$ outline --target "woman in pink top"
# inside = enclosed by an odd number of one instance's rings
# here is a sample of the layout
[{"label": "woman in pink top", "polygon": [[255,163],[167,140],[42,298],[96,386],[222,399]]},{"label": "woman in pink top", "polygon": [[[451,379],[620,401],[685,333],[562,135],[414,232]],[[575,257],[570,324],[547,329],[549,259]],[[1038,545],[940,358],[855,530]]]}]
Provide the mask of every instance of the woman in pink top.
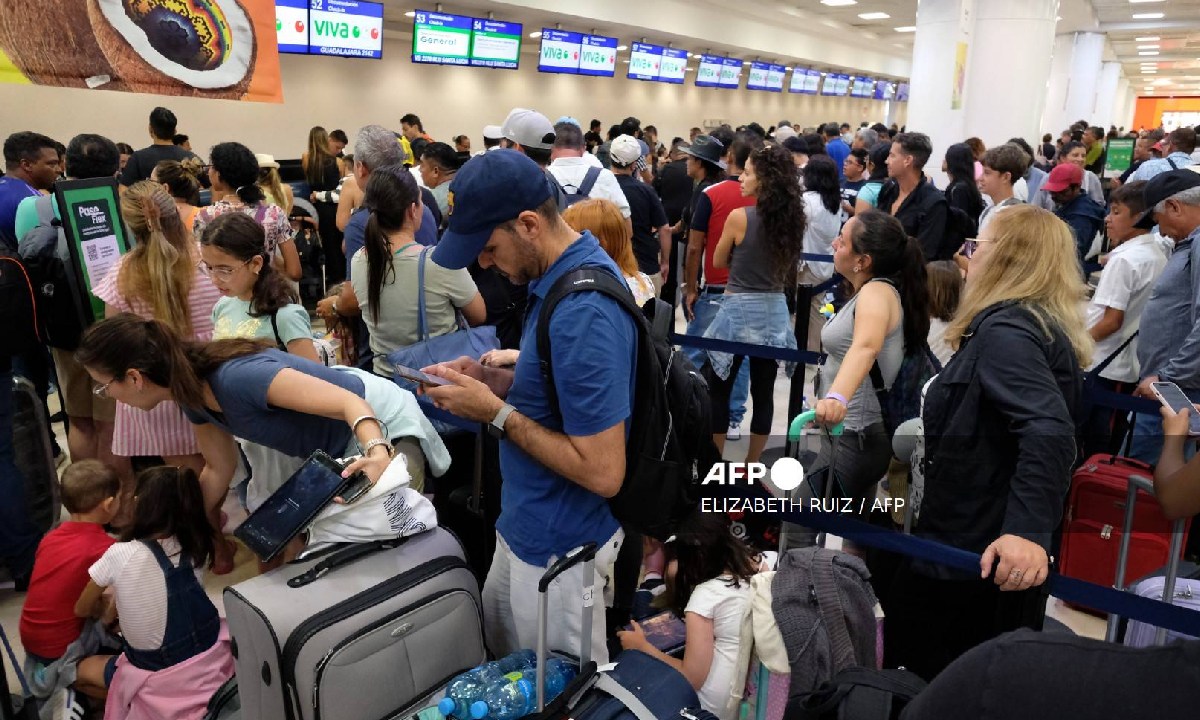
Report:
[{"label": "woman in pink top", "polygon": [[[136,242],[134,249],[123,257],[93,292],[105,302],[107,316],[129,311],[147,319],[156,318],[169,324],[184,336],[203,341],[212,339],[212,308],[222,295],[199,269],[199,248],[188,228],[182,223],[177,205],[159,183],[144,181],[131,186],[121,197],[122,215]],[[166,402],[149,412],[118,402],[112,452],[119,456],[162,456],[168,465],[191,467],[199,474],[204,465],[192,427],[175,403]]]}]

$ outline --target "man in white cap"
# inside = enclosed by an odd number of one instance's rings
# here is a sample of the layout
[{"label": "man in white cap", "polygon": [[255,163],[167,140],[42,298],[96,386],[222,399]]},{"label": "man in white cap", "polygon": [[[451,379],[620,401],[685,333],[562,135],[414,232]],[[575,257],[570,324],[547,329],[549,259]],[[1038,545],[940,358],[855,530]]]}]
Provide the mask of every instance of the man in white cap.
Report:
[{"label": "man in white cap", "polygon": [[640,143],[630,135],[621,135],[613,140],[610,150],[612,171],[629,204],[633,235],[632,240],[633,251],[640,271],[649,276],[653,283],[656,295],[660,292],[669,268],[671,248],[671,231],[667,216],[661,200],[651,185],[641,181],[634,175],[638,160],[642,157]]},{"label": "man in white cap", "polygon": [[483,150],[475,154],[478,155],[503,147],[505,142],[503,131],[501,126],[497,125],[488,125],[483,128]]}]

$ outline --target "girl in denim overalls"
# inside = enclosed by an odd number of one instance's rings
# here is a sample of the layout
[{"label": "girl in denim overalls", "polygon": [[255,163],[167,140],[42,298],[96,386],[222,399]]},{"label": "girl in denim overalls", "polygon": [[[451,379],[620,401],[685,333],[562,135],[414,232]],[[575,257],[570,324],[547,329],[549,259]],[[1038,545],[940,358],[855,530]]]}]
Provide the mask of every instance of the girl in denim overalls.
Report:
[{"label": "girl in denim overalls", "polygon": [[202,718],[207,700],[235,670],[227,633],[216,609],[201,585],[196,568],[204,568],[213,555],[213,541],[197,476],[188,468],[156,467],[139,474],[133,521],[120,543],[115,544],[90,569],[91,579],[77,606],[77,611],[93,608],[105,589],[112,587],[124,639],[124,651],[109,663],[105,675],[110,688],[104,717],[133,719],[154,717]]}]

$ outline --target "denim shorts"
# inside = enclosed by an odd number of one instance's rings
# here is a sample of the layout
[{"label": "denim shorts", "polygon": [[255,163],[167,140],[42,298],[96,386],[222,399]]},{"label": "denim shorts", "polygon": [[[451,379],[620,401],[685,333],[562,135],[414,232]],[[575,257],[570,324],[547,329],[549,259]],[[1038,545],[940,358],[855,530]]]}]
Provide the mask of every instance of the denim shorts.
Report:
[{"label": "denim shorts", "polygon": [[[720,297],[720,306],[712,323],[704,333],[703,337],[778,348],[798,349],[784,293],[728,293]],[[727,379],[735,356],[731,353],[708,350],[708,357],[717,375],[723,379]],[[784,368],[790,377],[796,363],[786,362]]]}]

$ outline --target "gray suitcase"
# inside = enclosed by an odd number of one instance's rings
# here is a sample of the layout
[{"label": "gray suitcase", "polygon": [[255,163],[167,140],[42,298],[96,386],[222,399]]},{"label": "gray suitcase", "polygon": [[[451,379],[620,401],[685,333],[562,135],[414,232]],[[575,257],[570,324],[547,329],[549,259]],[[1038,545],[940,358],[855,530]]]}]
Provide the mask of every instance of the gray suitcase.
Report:
[{"label": "gray suitcase", "polygon": [[460,542],[445,529],[437,528],[405,539],[348,546],[321,557],[296,562],[224,590],[227,621],[234,643],[241,716],[247,720],[378,720],[399,715],[439,692],[453,676],[486,661],[478,583],[466,562]]}]

